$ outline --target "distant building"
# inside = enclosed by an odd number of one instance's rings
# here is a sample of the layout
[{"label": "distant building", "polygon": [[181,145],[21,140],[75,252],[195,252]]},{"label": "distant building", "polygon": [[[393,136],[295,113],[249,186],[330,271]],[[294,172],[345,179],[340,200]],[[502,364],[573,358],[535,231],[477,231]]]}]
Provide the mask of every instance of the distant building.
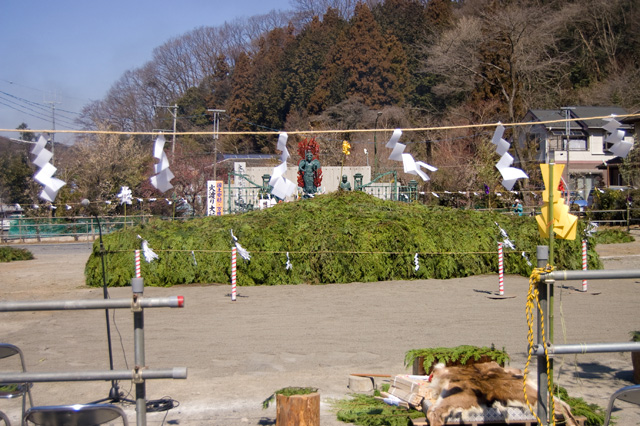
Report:
[{"label": "distant building", "polygon": [[[566,135],[567,131],[565,117],[565,110],[529,110],[522,121],[529,122],[541,122],[526,127],[524,136],[529,142],[533,141],[537,149],[537,162],[547,163],[552,159],[557,164],[567,164],[563,177],[573,191],[577,191],[586,199],[593,188],[621,185],[619,169],[620,159],[607,150],[611,147],[605,141],[608,134],[604,127],[609,121],[598,117],[629,114],[623,108],[617,107],[577,106],[570,109],[570,118],[578,120],[569,122],[569,133],[568,144]],[[619,118],[621,125],[620,130],[625,130],[625,140],[634,143],[634,124]]]}]

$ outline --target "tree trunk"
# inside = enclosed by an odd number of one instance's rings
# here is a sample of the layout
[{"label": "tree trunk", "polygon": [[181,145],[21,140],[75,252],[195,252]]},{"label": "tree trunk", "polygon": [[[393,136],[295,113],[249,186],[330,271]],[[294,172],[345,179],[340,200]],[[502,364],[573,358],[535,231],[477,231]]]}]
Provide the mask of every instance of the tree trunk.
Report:
[{"label": "tree trunk", "polygon": [[293,395],[288,397],[280,394],[276,394],[276,426],[320,426],[320,396],[318,392],[301,395]]}]

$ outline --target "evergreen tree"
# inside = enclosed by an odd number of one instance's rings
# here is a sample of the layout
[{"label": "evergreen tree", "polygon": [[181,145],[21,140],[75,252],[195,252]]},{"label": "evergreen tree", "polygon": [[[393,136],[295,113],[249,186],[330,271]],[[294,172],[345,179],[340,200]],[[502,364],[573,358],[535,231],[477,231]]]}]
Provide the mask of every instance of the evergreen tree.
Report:
[{"label": "evergreen tree", "polygon": [[339,38],[334,49],[327,62],[326,70],[323,74],[311,100],[310,110],[317,112],[324,110],[327,106],[336,104],[350,97],[359,97],[366,105],[376,108],[385,105],[403,104],[408,77],[406,56],[402,47],[396,37],[388,33],[384,35],[369,8],[363,4],[358,4],[349,27]]},{"label": "evergreen tree", "polygon": [[[237,57],[234,69],[232,73],[231,86],[231,90],[226,109],[231,119],[228,126],[229,130],[239,132],[252,130],[249,120],[252,99],[254,95],[253,82],[253,70],[250,57],[244,52]],[[254,142],[249,136],[231,137],[231,143],[234,147],[236,152],[255,152]]]},{"label": "evergreen tree", "polygon": [[314,17],[296,38],[295,42],[291,46],[286,55],[285,61],[286,67],[286,73],[285,77],[287,82],[284,92],[284,96],[288,111],[306,111],[308,105],[314,90],[323,71],[327,55],[335,44],[336,40],[347,23],[340,17],[337,10],[329,8],[321,21],[318,17]]},{"label": "evergreen tree", "polygon": [[5,151],[0,158],[0,197],[4,203],[9,203],[28,204],[30,201],[30,183],[33,182],[32,177],[33,171],[29,165],[28,156],[26,150],[14,150],[12,151]]},{"label": "evergreen tree", "polygon": [[[259,49],[254,56],[252,63],[254,71],[254,92],[249,115],[251,121],[262,126],[272,129],[283,129],[287,112],[283,95],[287,81],[283,78],[285,66],[285,52],[293,41],[293,27],[278,28],[271,31],[261,38],[259,44]],[[260,150],[272,148],[274,144],[271,139],[262,138],[256,141]]]}]

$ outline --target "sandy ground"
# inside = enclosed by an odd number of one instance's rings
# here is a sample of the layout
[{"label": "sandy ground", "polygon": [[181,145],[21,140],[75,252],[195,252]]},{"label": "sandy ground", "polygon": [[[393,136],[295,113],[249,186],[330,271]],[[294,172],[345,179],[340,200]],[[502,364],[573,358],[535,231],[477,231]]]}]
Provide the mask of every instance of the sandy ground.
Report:
[{"label": "sandy ground", "polygon": [[[149,380],[146,385],[147,399],[157,399],[167,396],[179,402],[177,409],[147,415],[148,425],[267,425],[275,423],[275,406],[263,410],[261,404],[273,391],[288,386],[317,386],[322,397],[321,418],[323,426],[343,425],[332,411],[331,400],[349,396],[348,381],[349,373],[392,374],[411,373],[402,363],[407,349],[467,344],[505,348],[512,357],[511,366],[523,369],[526,361],[527,331],[525,308],[528,280],[518,276],[505,277],[505,294],[513,298],[497,299],[487,297],[499,290],[497,274],[450,280],[395,281],[391,282],[239,288],[237,302],[230,301],[230,285],[184,286],[169,288],[145,288],[145,297],[184,296],[186,305],[183,309],[144,309],[146,365],[151,368],[188,367],[187,380]],[[107,370],[108,358],[104,310],[90,311],[0,313],[0,340],[22,347],[30,371]],[[555,343],[627,342],[629,330],[640,330],[640,279],[590,281],[586,293],[576,291],[581,282],[563,282],[556,288]],[[89,243],[32,246],[36,260],[0,264],[0,301],[83,299],[102,299],[102,290],[84,286],[84,266],[90,252]],[[633,383],[629,352],[573,355],[555,358],[555,378],[570,394],[605,407],[614,390]],[[85,403],[108,397],[110,382],[35,383],[32,394],[36,405]],[[126,309],[112,310],[111,324],[115,369],[132,369],[134,360],[132,313]],[[598,246],[606,269],[639,269],[640,242]],[[618,402],[618,425],[640,425],[640,407]],[[21,405],[16,401],[0,400],[0,407],[17,425]],[[131,288],[109,289],[110,298],[130,298]],[[127,380],[119,385],[134,400],[134,389]],[[133,425],[136,418],[133,405],[123,404]]]}]

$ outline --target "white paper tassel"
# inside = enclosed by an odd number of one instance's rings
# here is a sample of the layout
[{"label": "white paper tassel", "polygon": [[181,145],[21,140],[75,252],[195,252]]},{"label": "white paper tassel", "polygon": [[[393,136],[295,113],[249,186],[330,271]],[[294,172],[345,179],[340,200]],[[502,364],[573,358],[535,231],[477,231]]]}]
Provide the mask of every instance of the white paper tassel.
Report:
[{"label": "white paper tassel", "polygon": [[240,245],[236,236],[234,235],[232,230],[230,230],[232,239],[237,249],[238,254],[245,260],[249,261],[251,257],[249,252]]},{"label": "white paper tassel", "polygon": [[142,245],[143,255],[146,261],[149,263],[154,260],[159,258],[157,254],[150,248],[147,241],[143,239],[139,234],[138,238],[142,239]]},{"label": "white paper tassel", "polygon": [[126,186],[122,186],[121,189],[120,193],[117,194],[117,196],[120,200],[120,204],[126,204],[124,203],[131,205],[132,203],[132,193],[130,189]]}]

